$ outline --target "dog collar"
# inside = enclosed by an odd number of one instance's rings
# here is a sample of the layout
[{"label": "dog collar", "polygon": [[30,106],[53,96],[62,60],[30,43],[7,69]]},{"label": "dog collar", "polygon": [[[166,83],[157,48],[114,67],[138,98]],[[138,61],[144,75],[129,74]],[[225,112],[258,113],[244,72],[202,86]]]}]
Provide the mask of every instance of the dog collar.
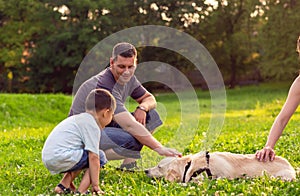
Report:
[{"label": "dog collar", "polygon": [[[208,177],[211,178],[212,176],[212,174],[209,168],[209,162],[210,156],[208,151],[206,151],[206,157],[207,167],[201,168],[194,172],[190,178],[189,181],[191,181],[193,177],[195,177],[199,175],[200,174],[205,171]],[[186,174],[188,170],[191,165],[191,162],[188,162],[185,168],[183,179],[183,182],[185,182],[186,176]]]}]

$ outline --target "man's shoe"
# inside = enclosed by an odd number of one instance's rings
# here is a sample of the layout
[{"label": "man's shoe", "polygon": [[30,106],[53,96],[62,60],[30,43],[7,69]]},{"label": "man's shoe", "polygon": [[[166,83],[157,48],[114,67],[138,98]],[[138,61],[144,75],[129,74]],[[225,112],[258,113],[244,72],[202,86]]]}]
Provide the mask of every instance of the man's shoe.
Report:
[{"label": "man's shoe", "polygon": [[118,169],[122,171],[133,171],[139,169],[138,165],[137,167],[137,162],[135,162],[137,161],[126,164],[121,164],[121,165]]}]

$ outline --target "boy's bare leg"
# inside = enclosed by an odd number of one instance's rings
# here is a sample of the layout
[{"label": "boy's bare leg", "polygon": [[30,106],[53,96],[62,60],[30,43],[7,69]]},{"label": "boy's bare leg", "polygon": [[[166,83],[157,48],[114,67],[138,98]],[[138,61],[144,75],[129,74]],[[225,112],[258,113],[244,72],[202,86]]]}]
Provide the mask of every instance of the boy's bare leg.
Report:
[{"label": "boy's bare leg", "polygon": [[83,176],[80,184],[78,188],[78,191],[81,193],[85,193],[88,189],[91,183],[90,177],[89,173],[90,173],[89,169],[86,169],[86,170]]},{"label": "boy's bare leg", "polygon": [[[91,184],[90,171],[90,169],[87,169],[84,174],[81,182],[79,186],[78,190],[81,194],[85,194],[86,193],[88,189]],[[100,194],[98,193],[104,194],[104,192],[100,190],[101,191],[97,193]],[[92,191],[94,191],[93,188]]]},{"label": "boy's bare leg", "polygon": [[75,187],[73,180],[70,185],[70,188],[72,192],[76,192],[76,185]]},{"label": "boy's bare leg", "polygon": [[[82,171],[80,170],[72,172],[66,172],[63,177],[61,181],[60,182],[64,187],[69,188],[74,192],[76,191],[76,188],[74,184],[73,185],[73,181],[77,175]],[[56,186],[54,190],[57,193],[63,193],[64,189],[63,191],[60,187]]]}]

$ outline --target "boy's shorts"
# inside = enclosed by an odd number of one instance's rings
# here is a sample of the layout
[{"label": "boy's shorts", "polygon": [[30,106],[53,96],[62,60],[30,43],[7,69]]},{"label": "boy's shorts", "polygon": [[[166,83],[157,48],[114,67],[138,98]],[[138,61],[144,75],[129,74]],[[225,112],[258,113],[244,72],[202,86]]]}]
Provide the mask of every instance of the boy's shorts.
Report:
[{"label": "boy's shorts", "polygon": [[[141,143],[130,134],[126,131],[121,128],[117,123],[113,122],[106,126],[101,133],[100,144],[100,149],[104,150],[112,149],[118,154],[125,157],[136,158],[141,158],[140,153],[141,150],[143,146]],[[159,126],[163,124],[156,110],[151,110],[147,112],[146,123],[146,127],[150,132]]]},{"label": "boy's shorts", "polygon": [[[90,153],[86,150],[84,150],[82,157],[78,163],[70,169],[64,172],[62,172],[62,173],[74,171],[82,170],[86,168],[89,168],[89,159],[88,154]],[[102,150],[99,150],[100,167],[103,167],[107,162],[107,160],[105,154]]]}]

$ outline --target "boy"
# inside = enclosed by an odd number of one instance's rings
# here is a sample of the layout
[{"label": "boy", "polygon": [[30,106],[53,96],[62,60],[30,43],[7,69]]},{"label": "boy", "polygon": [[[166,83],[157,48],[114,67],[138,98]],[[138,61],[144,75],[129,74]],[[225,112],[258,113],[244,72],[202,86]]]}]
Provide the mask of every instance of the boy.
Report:
[{"label": "boy", "polygon": [[86,99],[85,106],[86,112],[69,117],[58,124],[49,135],[44,145],[42,152],[42,159],[45,166],[52,174],[65,173],[61,181],[54,189],[55,193],[68,193],[76,191],[73,181],[78,174],[84,169],[86,169],[81,182],[76,193],[85,193],[91,184],[92,188],[92,192],[100,194],[103,193],[99,186],[99,177],[100,165],[103,166],[107,161],[103,151],[99,151],[100,136],[100,132],[107,124],[111,122],[116,105],[115,99],[110,93],[109,91],[102,89],[96,89],[91,91]]}]

